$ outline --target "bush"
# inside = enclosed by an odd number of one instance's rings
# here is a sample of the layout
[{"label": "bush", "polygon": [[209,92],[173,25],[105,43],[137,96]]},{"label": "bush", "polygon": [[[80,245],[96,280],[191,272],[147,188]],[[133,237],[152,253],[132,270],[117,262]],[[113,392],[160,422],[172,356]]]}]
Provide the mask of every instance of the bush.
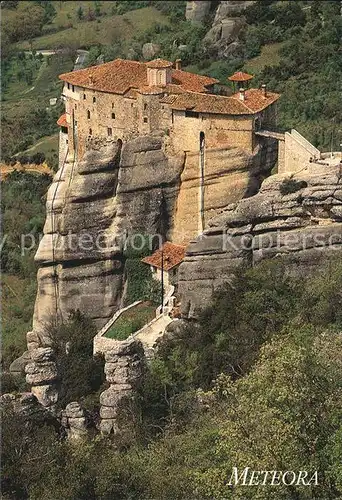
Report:
[{"label": "bush", "polygon": [[284,179],[280,185],[279,189],[282,195],[286,195],[294,193],[306,187],[307,187],[307,183],[304,181],[299,181],[292,178],[286,178],[288,179]]},{"label": "bush", "polygon": [[98,355],[93,358],[93,339],[97,331],[91,321],[77,312],[71,314],[68,322],[54,327],[51,327],[47,333],[52,339],[52,345],[55,351],[57,359],[57,367],[60,378],[58,407],[64,408],[69,403],[73,401],[78,401],[82,402],[85,397],[100,391],[102,386],[105,381],[104,366],[104,361],[103,357]]}]

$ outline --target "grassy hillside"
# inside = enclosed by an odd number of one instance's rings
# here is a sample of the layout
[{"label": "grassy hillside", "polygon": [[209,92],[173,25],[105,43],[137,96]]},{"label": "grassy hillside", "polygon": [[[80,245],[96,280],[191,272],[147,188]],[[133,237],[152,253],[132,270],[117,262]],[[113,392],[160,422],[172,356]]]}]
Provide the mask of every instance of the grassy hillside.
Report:
[{"label": "grassy hillside", "polygon": [[[49,134],[56,136],[58,129],[56,122],[63,109],[62,104],[59,100],[63,83],[58,80],[58,75],[73,68],[74,60],[73,53],[64,52],[58,55],[42,57],[19,53],[11,57],[3,67],[2,126],[3,141],[2,146],[2,157],[5,158],[24,151],[39,142],[41,138]],[[57,141],[52,139],[44,149],[48,149],[50,161],[53,159],[51,166],[55,166],[55,155],[57,151]],[[58,98],[57,105],[50,106],[49,98]]]},{"label": "grassy hillside", "polygon": [[[117,15],[113,14],[113,8],[116,2],[100,2],[102,15],[88,22],[86,15],[94,2],[85,2],[63,2],[61,10],[56,7],[57,15],[53,22],[49,27],[48,32],[38,37],[18,43],[18,49],[30,50],[30,48],[39,49],[53,49],[57,48],[61,45],[76,48],[88,48],[96,44],[110,45],[118,40],[123,41],[129,41],[134,36],[141,34],[155,23],[167,24],[167,18],[159,11],[153,7],[148,7],[127,12],[123,15]],[[85,18],[79,19],[77,15],[79,7],[83,8]]]}]

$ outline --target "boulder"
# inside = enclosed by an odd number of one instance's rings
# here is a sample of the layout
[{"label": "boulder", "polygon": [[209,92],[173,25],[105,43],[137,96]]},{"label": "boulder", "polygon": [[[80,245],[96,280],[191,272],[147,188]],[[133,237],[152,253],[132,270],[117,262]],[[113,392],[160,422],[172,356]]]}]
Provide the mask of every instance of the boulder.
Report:
[{"label": "boulder", "polygon": [[9,368],[11,374],[16,375],[20,375],[25,374],[25,368],[28,363],[31,362],[31,358],[30,353],[29,351],[25,351],[20,357],[15,359],[11,364]]},{"label": "boulder", "polygon": [[203,0],[199,1],[187,1],[186,6],[186,10],[185,14],[186,20],[196,23],[204,23],[210,11],[211,5],[211,1],[206,1]]},{"label": "boulder", "polygon": [[160,50],[160,45],[155,43],[149,42],[147,43],[145,43],[142,48],[142,54],[144,59],[146,60],[150,60],[154,58],[159,54]]}]

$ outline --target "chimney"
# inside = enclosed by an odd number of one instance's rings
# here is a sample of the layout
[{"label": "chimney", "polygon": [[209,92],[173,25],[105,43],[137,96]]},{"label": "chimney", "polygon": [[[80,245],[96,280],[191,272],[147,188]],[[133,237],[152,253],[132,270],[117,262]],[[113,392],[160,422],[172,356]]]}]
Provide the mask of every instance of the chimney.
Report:
[{"label": "chimney", "polygon": [[181,70],[181,61],[182,63],[181,59],[176,59],[175,64],[175,69],[177,70]]},{"label": "chimney", "polygon": [[267,96],[266,84],[262,84],[261,87],[263,97],[266,98]]},{"label": "chimney", "polygon": [[239,91],[239,98],[241,101],[245,101],[245,90],[244,88],[240,88]]}]

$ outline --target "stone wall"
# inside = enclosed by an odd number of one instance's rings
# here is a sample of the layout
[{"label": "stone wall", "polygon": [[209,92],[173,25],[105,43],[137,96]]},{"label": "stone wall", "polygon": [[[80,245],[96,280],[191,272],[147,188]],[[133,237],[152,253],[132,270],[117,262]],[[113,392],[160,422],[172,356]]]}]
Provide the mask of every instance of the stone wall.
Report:
[{"label": "stone wall", "polygon": [[[205,224],[228,204],[236,202],[245,197],[256,193],[262,180],[270,173],[277,161],[277,142],[273,140],[262,140],[252,156],[238,148],[229,149],[223,148],[205,149],[204,180],[205,185],[204,192],[204,214]],[[175,211],[172,239],[175,243],[186,244],[192,239],[201,233],[201,224],[199,208],[200,186],[200,165],[199,152],[186,153],[185,165],[181,175],[181,184]]]},{"label": "stone wall", "polygon": [[[67,94],[66,84],[62,93],[69,95],[66,104],[66,111],[69,122],[69,138],[70,150],[74,149],[74,131],[77,130],[78,144],[77,156],[81,159],[86,151],[88,141],[92,136],[110,140],[115,137],[124,141],[136,135],[138,131],[137,114],[137,103],[136,99],[127,98],[117,94],[113,94],[87,89],[76,87],[74,93]],[[111,117],[114,112],[115,118]]]},{"label": "stone wall", "polygon": [[194,117],[186,117],[184,111],[173,111],[173,124],[170,133],[170,140],[175,151],[188,151],[193,152],[199,150],[199,142],[200,132],[205,132],[205,137],[206,147],[210,149],[223,147],[228,148],[236,147],[244,150],[250,153],[253,151],[253,116],[248,115],[236,116],[200,114],[198,118]]},{"label": "stone wall", "polygon": [[105,357],[105,368],[106,380],[111,386],[100,395],[100,414],[101,420],[99,426],[99,430],[105,434],[120,434],[129,423],[127,417],[133,407],[138,404],[135,396],[143,373],[144,361],[144,354],[142,344],[138,341],[134,340],[116,341],[113,346],[111,351],[106,352]]},{"label": "stone wall", "polygon": [[288,132],[285,133],[285,146],[284,163],[279,165],[278,173],[289,172],[295,172],[302,168],[310,163],[310,159],[316,158],[320,158],[321,154],[319,150],[316,148],[300,134],[296,130],[292,129],[290,133]]}]

